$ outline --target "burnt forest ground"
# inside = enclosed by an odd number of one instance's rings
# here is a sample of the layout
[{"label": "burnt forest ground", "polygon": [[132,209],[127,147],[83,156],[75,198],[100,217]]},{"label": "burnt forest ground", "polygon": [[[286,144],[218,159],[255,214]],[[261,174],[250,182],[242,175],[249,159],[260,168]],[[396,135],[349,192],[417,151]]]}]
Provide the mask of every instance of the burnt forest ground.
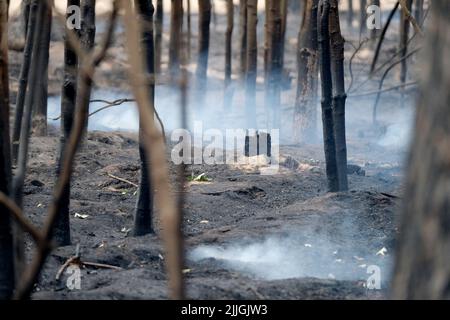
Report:
[{"label": "burnt forest ground", "polygon": [[[401,106],[399,93],[394,91],[383,95],[379,112],[379,126],[374,130],[371,125],[371,109],[373,97],[349,98],[347,111],[348,149],[349,163],[355,166],[349,177],[350,191],[346,193],[327,194],[322,143],[297,145],[291,142],[287,133],[282,135],[280,173],[262,177],[253,166],[201,165],[188,166],[186,176],[184,231],[187,254],[185,270],[188,297],[195,299],[379,299],[387,296],[397,233],[397,214],[402,194],[402,180],[407,147],[407,135],[415,100],[413,91],[407,91],[405,105]],[[167,299],[167,282],[164,266],[164,252],[159,234],[137,238],[130,235],[136,198],[136,187],[111,177],[116,176],[138,184],[139,170],[137,133],[128,131],[101,131],[91,130],[77,156],[72,186],[71,209],[72,245],[57,249],[51,254],[33,294],[34,299]],[[42,225],[54,190],[59,134],[58,121],[50,123],[48,138],[32,137],[25,191],[24,211],[35,224]],[[95,79],[95,89],[129,95],[126,77],[126,58],[121,26],[107,59],[99,69]],[[212,30],[208,96],[223,96],[223,37],[225,17],[219,13]],[[75,254],[78,243],[82,261],[102,263],[123,268],[121,270],[86,268],[82,270],[82,289],[70,291],[65,284],[66,274],[61,281],[54,280],[57,272],[67,259]],[[286,51],[286,69],[292,77],[292,84],[283,92],[282,105],[287,129],[295,95],[295,54],[299,19],[290,14],[292,28],[288,28]],[[51,45],[50,96],[58,96],[61,88],[63,46],[60,27],[55,27]],[[361,83],[366,79],[372,55],[370,47],[366,45],[354,59],[353,66],[356,84]],[[11,97],[14,104],[22,54],[10,51]],[[366,289],[367,269],[370,265],[380,266],[382,273],[382,290]],[[356,27],[349,31],[343,18],[343,33],[347,41],[346,56],[347,63],[354,50],[350,44],[357,45],[359,35]],[[242,93],[236,80],[234,111],[225,117],[226,121],[239,121],[242,108]],[[398,36],[395,29],[388,37],[380,60],[387,61],[396,50]],[[368,82],[358,93],[377,90],[377,78]],[[190,183],[188,177],[206,174],[210,181]],[[238,45],[235,31],[234,74],[238,73]],[[394,71],[386,80],[386,87],[399,83]],[[121,106],[107,111],[120,119]],[[166,14],[164,44],[168,43],[168,16]],[[194,27],[191,54],[195,56],[196,32]],[[258,101],[263,101],[262,83],[259,79]],[[27,244],[27,253],[30,258],[34,248],[30,240]],[[176,178],[176,167],[170,164],[171,179]],[[103,19],[99,18],[98,32],[102,32]],[[158,230],[159,223],[156,211],[154,227]],[[162,83],[156,90],[170,90]],[[262,69],[262,49],[258,66]],[[168,158],[173,144],[168,143]],[[420,70],[413,68],[411,78]],[[165,67],[167,54],[162,54]],[[198,20],[194,13],[193,27]],[[258,39],[262,39],[261,25]],[[194,62],[189,70],[195,71]]]}]

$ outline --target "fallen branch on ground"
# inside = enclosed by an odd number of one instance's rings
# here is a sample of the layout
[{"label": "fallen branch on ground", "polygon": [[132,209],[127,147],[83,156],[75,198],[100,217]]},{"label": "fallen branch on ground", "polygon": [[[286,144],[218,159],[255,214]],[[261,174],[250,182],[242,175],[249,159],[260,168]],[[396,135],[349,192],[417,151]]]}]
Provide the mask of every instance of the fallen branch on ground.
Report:
[{"label": "fallen branch on ground", "polygon": [[107,173],[107,177],[108,176],[119,181],[126,183],[133,186],[137,188],[139,187],[138,184],[136,184],[130,181],[123,178],[118,177],[110,173]]},{"label": "fallen branch on ground", "polygon": [[116,266],[107,264],[92,262],[82,261],[79,252],[79,244],[77,247],[77,253],[73,256],[66,260],[66,261],[59,269],[55,277],[55,280],[58,281],[60,280],[62,274],[70,265],[74,264],[80,267],[92,267],[106,269],[111,269],[119,271],[123,270],[123,268]]}]

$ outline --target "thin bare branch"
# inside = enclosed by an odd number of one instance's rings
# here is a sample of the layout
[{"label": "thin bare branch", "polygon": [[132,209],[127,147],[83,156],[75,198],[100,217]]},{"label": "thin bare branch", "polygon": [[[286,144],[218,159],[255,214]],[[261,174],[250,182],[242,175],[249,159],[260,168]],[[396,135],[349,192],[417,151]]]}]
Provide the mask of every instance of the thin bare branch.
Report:
[{"label": "thin bare branch", "polygon": [[0,192],[0,203],[10,210],[9,212],[13,218],[24,230],[30,234],[38,245],[43,245],[45,242],[44,236],[41,233],[24,215],[22,209],[20,209],[12,199],[7,196],[2,192]]},{"label": "thin bare branch", "polygon": [[376,64],[378,60],[379,54],[381,50],[382,45],[385,38],[385,36],[393,18],[401,2],[397,1],[394,7],[391,11],[380,36],[374,56],[373,61],[371,65],[370,74],[373,74],[373,70],[375,69]]},{"label": "thin bare branch", "polygon": [[404,84],[398,85],[388,88],[381,90],[372,91],[368,92],[365,92],[358,94],[349,95],[348,97],[349,99],[362,97],[374,95],[387,92],[394,91],[401,88],[418,85],[419,82],[417,81],[412,81],[414,82],[409,82]]},{"label": "thin bare branch", "polygon": [[406,0],[399,0],[401,8],[401,9],[404,13],[406,18],[413,26],[415,30],[415,32],[422,36],[424,35],[422,30],[418,23],[415,19],[411,14],[409,10],[407,5]]}]

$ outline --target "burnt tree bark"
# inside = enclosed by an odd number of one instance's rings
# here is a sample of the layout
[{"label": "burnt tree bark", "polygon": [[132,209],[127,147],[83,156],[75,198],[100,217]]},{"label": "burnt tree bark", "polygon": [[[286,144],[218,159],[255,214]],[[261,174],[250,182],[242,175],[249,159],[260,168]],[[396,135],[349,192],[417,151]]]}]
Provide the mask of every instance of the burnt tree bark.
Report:
[{"label": "burnt tree bark", "polygon": [[281,0],[281,9],[280,7],[281,13],[281,50],[281,67],[284,68],[284,60],[286,39],[286,35],[288,18],[288,9],[289,1],[287,0]]},{"label": "burnt tree bark", "polygon": [[186,11],[187,29],[187,42],[186,46],[187,56],[187,61],[190,61],[191,57],[191,48],[192,28],[192,23],[191,4],[191,0],[186,0],[187,4],[187,9],[186,7],[187,13]]},{"label": "burnt tree bark", "polygon": [[226,49],[225,58],[225,92],[224,105],[226,109],[230,109],[232,99],[232,95],[228,91],[231,83],[232,67],[232,40],[234,25],[234,7],[233,0],[226,0],[227,10],[227,27],[225,39],[225,45]]},{"label": "burnt tree bark", "polygon": [[28,31],[29,18],[30,12],[31,0],[22,0],[21,5],[21,22],[23,30],[24,35],[24,39],[26,39]]},{"label": "burnt tree bark", "polygon": [[318,87],[318,39],[317,30],[318,24],[317,16],[319,0],[307,0],[304,7],[302,23],[299,33],[298,39],[297,58],[298,80],[294,116],[295,137],[297,141],[304,143],[316,141],[317,125],[317,105],[318,99],[317,95]]},{"label": "burnt tree bark", "polygon": [[[64,80],[62,89],[61,106],[61,122],[60,151],[57,172],[58,177],[63,163],[63,153],[71,132],[73,124],[77,93],[78,73],[78,57],[75,51],[70,44],[68,39],[68,35],[71,31],[66,26],[65,33],[64,64]],[[70,201],[70,181],[65,187],[64,194],[61,198],[62,206],[55,225],[54,239],[60,245],[70,245],[70,217],[69,213]],[[66,6],[80,6],[80,0],[69,0]],[[67,18],[71,15],[68,11]]]},{"label": "burnt tree bark", "polygon": [[201,106],[203,103],[203,101],[207,84],[207,75],[209,55],[210,37],[211,11],[211,0],[198,0],[199,10],[199,34],[197,66],[196,72],[197,90],[197,101]]},{"label": "burnt tree bark", "polygon": [[96,7],[95,9],[96,4],[96,0],[81,0],[81,42],[83,46],[86,51],[91,51],[94,47],[95,43],[96,27]]},{"label": "burnt tree bark", "polygon": [[182,31],[183,8],[182,4],[182,0],[171,0],[171,23],[170,32],[169,55],[169,69],[171,77],[174,78],[179,73],[180,65],[180,38]]},{"label": "burnt tree bark", "polygon": [[43,33],[48,15],[48,9],[47,4],[43,2],[39,2],[38,7],[37,18],[35,26],[36,30],[33,41],[34,42],[31,60],[31,66],[28,77],[29,85],[29,89],[26,94],[24,108],[23,118],[21,124],[19,146],[18,152],[17,171],[14,177],[13,184],[13,197],[17,205],[20,207],[22,206],[23,191],[23,187],[25,179],[26,167],[28,157],[29,137],[31,132],[31,128],[33,108],[36,102],[36,98],[40,96],[41,87],[39,85],[40,71],[42,71],[41,67],[39,64],[42,55],[45,54],[39,44],[46,35]]},{"label": "burnt tree bark", "polygon": [[[138,236],[142,236],[153,232],[152,220],[153,214],[153,190],[148,170],[149,164],[149,160],[146,155],[143,139],[145,135],[143,131],[143,127],[140,122],[139,135],[140,140],[139,149],[141,171],[137,202],[136,205],[133,235]],[[155,65],[153,31],[153,19],[154,9],[151,0],[135,0],[137,10],[141,20],[142,35],[141,36],[142,46],[145,56],[145,62],[148,75],[152,78],[155,74]],[[148,88],[149,102],[154,109],[155,87],[154,81],[150,81]],[[152,114],[155,111],[151,110]]]},{"label": "burnt tree bark", "polygon": [[[95,43],[96,29],[96,0],[81,0],[81,24],[80,37],[81,43],[83,47],[86,52],[90,52],[94,50]],[[92,86],[88,86],[87,90],[90,101]],[[86,123],[86,131],[88,124],[88,120]],[[80,85],[80,83],[77,84]]]},{"label": "burnt tree bark", "polygon": [[[47,3],[39,2],[37,12],[37,17],[36,24],[32,27],[36,29],[33,35],[33,47],[31,59],[31,68],[28,75],[29,88],[26,94],[20,131],[20,135],[17,159],[17,169],[12,182],[12,197],[17,205],[21,208],[23,207],[23,190],[27,166],[29,142],[32,124],[32,118],[33,112],[36,107],[36,101],[42,98],[42,88],[39,84],[39,78],[42,72],[42,66],[38,63],[42,62],[42,55],[46,54],[41,45],[46,36],[44,31],[47,27],[48,19],[48,8]],[[25,266],[25,252],[23,230],[15,223],[13,224],[14,236],[14,256],[17,280],[22,276],[22,272]]]},{"label": "burnt tree bark", "polygon": [[333,89],[333,100],[332,104],[333,114],[333,124],[336,149],[336,162],[339,185],[339,191],[348,191],[347,162],[346,127],[345,119],[346,99],[344,63],[344,40],[341,34],[338,1],[336,0],[330,0],[330,22],[329,29],[331,45],[331,65]]},{"label": "burnt tree bark", "polygon": [[248,128],[257,128],[256,109],[256,89],[257,67],[257,56],[258,52],[257,45],[257,25],[258,21],[257,14],[257,10],[258,0],[247,0],[247,43],[246,72],[246,98],[245,102],[246,106],[246,117]]},{"label": "burnt tree bark", "polygon": [[161,63],[162,47],[163,49],[162,42],[163,27],[164,19],[164,13],[163,0],[157,0],[156,8],[155,23],[154,28],[155,26],[155,70],[157,74],[161,73]]},{"label": "burnt tree bark", "polygon": [[[0,1],[0,191],[8,195],[10,194],[12,172],[11,174],[11,158],[9,122],[9,85],[8,62],[8,12],[7,3],[4,1]],[[9,299],[12,295],[14,287],[14,281],[13,240],[10,215],[7,209],[2,205],[0,205],[0,300]]]},{"label": "burnt tree bark", "polygon": [[450,299],[450,210],[450,164],[449,160],[450,156],[450,114],[449,110],[450,98],[450,70],[448,66],[448,53],[450,49],[450,1],[436,0],[431,2],[432,22],[426,39],[424,60],[426,64],[423,73],[421,92],[415,123],[415,129],[410,152],[401,215],[400,233],[397,243],[396,260],[391,291],[393,299]]},{"label": "burnt tree bark", "polygon": [[28,76],[31,63],[32,54],[34,42],[34,36],[36,28],[38,5],[39,0],[33,0],[30,5],[30,9],[28,27],[26,42],[23,57],[23,64],[22,62],[19,78],[19,86],[17,95],[12,137],[12,157],[13,163],[16,163],[18,154],[21,125],[22,122],[24,106],[28,83]]},{"label": "burnt tree bark", "polygon": [[266,82],[266,85],[268,79],[267,74],[269,62],[269,53],[270,47],[269,49],[270,37],[269,23],[270,17],[270,0],[265,0],[265,13],[264,34],[264,78]]},{"label": "burnt tree bark", "polygon": [[268,107],[272,112],[272,126],[276,128],[280,128],[280,102],[281,88],[282,62],[282,20],[281,3],[277,0],[269,0],[269,9],[268,33],[269,37],[268,46],[268,63],[266,77],[267,75],[266,88],[266,95],[265,99]]},{"label": "burnt tree bark", "polygon": [[42,24],[42,34],[39,43],[37,44],[41,52],[39,61],[37,61],[38,65],[38,72],[41,76],[41,80],[37,83],[35,104],[33,110],[32,131],[35,136],[47,136],[47,124],[48,90],[48,76],[49,54],[52,25],[52,9],[45,1],[43,4],[45,12],[44,18]]},{"label": "burnt tree bark", "polygon": [[[23,154],[28,152],[28,148],[19,148],[20,144],[28,144],[28,135],[21,137],[22,123],[22,118],[24,114],[24,108],[28,79],[29,70],[32,60],[33,47],[37,45],[38,38],[36,38],[35,31],[37,27],[37,23],[42,24],[37,19],[38,14],[40,15],[39,19],[43,19],[38,6],[39,0],[33,0],[29,8],[31,11],[29,15],[30,20],[28,25],[27,38],[24,53],[24,59],[21,70],[18,96],[16,100],[16,110],[13,135],[13,145],[12,149],[13,159],[13,163],[18,163],[18,168],[12,184],[12,196],[19,207],[22,207],[23,187],[25,177],[26,163],[26,158]],[[24,237],[22,228],[15,223],[13,223],[14,258],[16,281],[20,280],[25,264],[25,250]],[[30,112],[27,108],[26,116],[27,126]],[[33,68],[37,67],[33,64]]]},{"label": "burnt tree bark", "polygon": [[336,146],[334,133],[333,112],[332,106],[333,102],[333,92],[331,66],[331,60],[329,28],[330,6],[329,0],[320,0],[318,11],[318,35],[320,70],[322,93],[322,102],[321,100],[322,110],[323,136],[327,179],[329,192],[335,192],[339,191],[339,183],[336,158]]},{"label": "burnt tree bark", "polygon": [[239,38],[240,46],[240,67],[242,78],[245,78],[246,73],[247,69],[247,0],[240,0],[239,11],[240,9],[239,17],[240,39]]}]

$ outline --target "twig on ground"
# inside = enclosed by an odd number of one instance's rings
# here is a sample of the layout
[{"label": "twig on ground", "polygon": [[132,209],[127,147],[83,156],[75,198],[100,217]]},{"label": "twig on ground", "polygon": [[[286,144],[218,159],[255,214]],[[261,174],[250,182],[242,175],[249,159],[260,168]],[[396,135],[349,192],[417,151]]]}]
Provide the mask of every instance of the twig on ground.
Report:
[{"label": "twig on ground", "polygon": [[59,280],[62,274],[68,266],[72,264],[76,264],[79,265],[80,263],[80,257],[74,256],[66,260],[66,262],[59,268],[55,278],[56,281],[60,281]]},{"label": "twig on ground", "polygon": [[132,182],[123,178],[118,177],[110,173],[107,173],[107,177],[108,176],[119,181],[126,183],[133,186],[134,187],[138,188],[139,187],[138,184]]},{"label": "twig on ground", "polygon": [[111,269],[119,271],[124,269],[120,267],[107,264],[91,262],[81,261],[81,264],[85,266],[89,266],[98,268],[107,269]]},{"label": "twig on ground", "polygon": [[[81,267],[83,266],[88,267],[92,267],[106,269],[111,269],[119,271],[123,270],[124,269],[120,267],[107,264],[92,262],[82,261],[80,256],[78,252],[75,256],[73,256],[66,260],[66,262],[59,268],[55,278],[58,282],[61,277],[62,274],[65,270],[68,267],[72,264],[75,264]],[[79,246],[76,247],[79,248]]]}]

